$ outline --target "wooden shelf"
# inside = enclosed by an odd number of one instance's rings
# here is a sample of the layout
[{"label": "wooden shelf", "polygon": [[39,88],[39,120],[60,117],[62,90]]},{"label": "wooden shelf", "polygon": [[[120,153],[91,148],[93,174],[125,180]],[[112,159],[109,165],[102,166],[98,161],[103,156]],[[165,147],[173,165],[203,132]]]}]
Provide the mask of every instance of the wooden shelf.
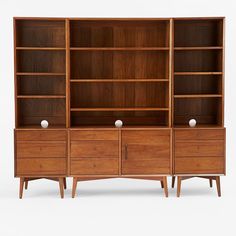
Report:
[{"label": "wooden shelf", "polygon": [[147,50],[154,51],[168,51],[169,49],[169,47],[71,47],[70,50],[75,51],[149,51]]},{"label": "wooden shelf", "polygon": [[109,82],[119,82],[123,83],[128,82],[169,82],[169,80],[167,79],[72,79],[69,81],[73,83],[94,82],[100,82],[104,83]]},{"label": "wooden shelf", "polygon": [[16,50],[40,50],[38,51],[42,50],[46,51],[44,50],[50,50],[48,51],[52,50],[50,51],[62,50],[66,50],[66,48],[62,47],[16,47]]},{"label": "wooden shelf", "polygon": [[222,72],[174,72],[174,75],[221,75],[224,73]]},{"label": "wooden shelf", "polygon": [[187,95],[174,95],[174,98],[215,98],[222,97],[222,95],[220,94],[190,94],[192,95],[188,94],[189,95],[185,94]]},{"label": "wooden shelf", "polygon": [[16,75],[24,75],[22,76],[26,75],[39,76],[62,76],[66,75],[66,73],[62,73],[46,72],[16,72]]},{"label": "wooden shelf", "polygon": [[20,99],[63,99],[67,97],[64,95],[18,95],[17,98]]},{"label": "wooden shelf", "polygon": [[224,48],[221,46],[212,46],[210,47],[174,47],[174,50],[220,50]]},{"label": "wooden shelf", "polygon": [[150,108],[146,107],[140,108],[126,108],[122,107],[124,108],[72,108],[69,110],[74,111],[167,111],[170,109],[168,108]]}]

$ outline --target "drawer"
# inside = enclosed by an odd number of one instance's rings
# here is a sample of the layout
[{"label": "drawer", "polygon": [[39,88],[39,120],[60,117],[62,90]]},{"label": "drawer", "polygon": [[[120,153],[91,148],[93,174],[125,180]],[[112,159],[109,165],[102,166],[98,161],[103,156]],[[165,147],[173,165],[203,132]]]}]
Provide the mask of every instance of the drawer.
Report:
[{"label": "drawer", "polygon": [[126,174],[130,175],[134,174],[143,174],[141,175],[148,174],[154,174],[152,175],[159,174],[157,175],[164,174],[170,174],[170,160],[167,158],[150,159],[146,158],[146,159],[141,161],[137,159],[135,159],[127,161],[123,159],[122,162],[122,174]]},{"label": "drawer", "polygon": [[183,157],[181,158],[176,158],[175,161],[175,174],[224,174],[225,170],[225,162],[224,157],[190,157],[192,158],[187,157]]},{"label": "drawer", "polygon": [[118,131],[116,130],[112,131],[114,130],[109,131],[105,130],[71,130],[70,133],[70,138],[72,141],[95,140],[114,140],[112,141],[118,140]]},{"label": "drawer", "polygon": [[71,141],[71,147],[70,154],[72,158],[91,157],[101,158],[106,157],[117,157],[118,159],[119,149],[119,142],[117,141],[104,141],[100,140],[102,141]]},{"label": "drawer", "polygon": [[63,130],[16,130],[16,140],[19,141],[66,141],[67,139],[67,131]]},{"label": "drawer", "polygon": [[154,144],[165,145],[168,143],[170,143],[170,134],[171,130],[149,130],[126,130],[122,131],[122,143],[127,143],[146,144]]},{"label": "drawer", "polygon": [[37,158],[60,157],[66,157],[66,142],[40,142],[22,142],[22,141],[16,143],[17,153],[17,158],[29,158],[29,157],[33,158]]},{"label": "drawer", "polygon": [[22,159],[17,159],[16,162],[16,175],[19,176],[24,176],[39,175],[43,176],[54,175],[66,175],[66,159],[64,158],[27,158]]},{"label": "drawer", "polygon": [[196,129],[198,128],[193,129],[189,128],[191,129],[177,130],[176,128],[174,132],[175,134],[175,139],[176,141],[183,140],[224,140],[225,136],[225,129]]},{"label": "drawer", "polygon": [[73,159],[72,157],[71,162],[71,175],[94,175],[98,174],[107,175],[117,175],[118,173],[118,166],[119,166],[117,158],[85,158]]},{"label": "drawer", "polygon": [[175,145],[175,157],[184,157],[191,156],[189,157],[197,156],[195,157],[219,156],[224,156],[224,140],[206,140],[204,141],[196,141],[176,142]]}]

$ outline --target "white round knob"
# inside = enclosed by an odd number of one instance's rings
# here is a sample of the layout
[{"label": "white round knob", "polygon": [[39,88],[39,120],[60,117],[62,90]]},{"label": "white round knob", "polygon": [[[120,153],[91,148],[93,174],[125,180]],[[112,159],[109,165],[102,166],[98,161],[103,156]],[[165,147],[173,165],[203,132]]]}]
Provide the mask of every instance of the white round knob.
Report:
[{"label": "white round knob", "polygon": [[195,119],[190,119],[189,122],[189,126],[191,127],[195,127],[197,123]]},{"label": "white round knob", "polygon": [[122,127],[123,126],[123,122],[120,120],[116,120],[115,122],[115,126],[118,128]]},{"label": "white round knob", "polygon": [[49,124],[47,120],[42,120],[41,123],[41,127],[43,128],[47,128]]}]

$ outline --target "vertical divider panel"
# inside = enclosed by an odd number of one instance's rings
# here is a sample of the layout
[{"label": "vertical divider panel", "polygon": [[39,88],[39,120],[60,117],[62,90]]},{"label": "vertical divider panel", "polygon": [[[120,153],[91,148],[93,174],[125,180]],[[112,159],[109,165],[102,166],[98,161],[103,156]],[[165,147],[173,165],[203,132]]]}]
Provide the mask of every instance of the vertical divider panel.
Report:
[{"label": "vertical divider panel", "polygon": [[222,85],[221,88],[222,97],[221,100],[222,98],[221,105],[222,109],[221,110],[221,126],[224,127],[224,108],[225,92],[225,18],[222,19],[222,24],[221,28],[222,32],[222,45],[223,49],[221,50],[223,50],[222,55],[222,76],[221,81],[222,79],[221,84]]},{"label": "vertical divider panel", "polygon": [[66,34],[66,126],[68,129],[71,125],[70,118],[70,22],[68,18],[66,20],[65,18],[66,23],[66,27],[65,28],[66,32],[65,36]]},{"label": "vertical divider panel", "polygon": [[169,26],[169,109],[168,118],[169,116],[168,126],[171,127],[173,126],[173,82],[173,63],[173,43],[174,38],[173,29],[173,19],[170,19]]},{"label": "vertical divider panel", "polygon": [[17,82],[17,77],[16,75],[17,71],[16,67],[17,63],[16,50],[16,37],[17,39],[16,30],[16,20],[14,17],[14,30],[13,28],[14,32],[14,94],[15,110],[15,127],[18,127],[18,115],[17,98],[17,91],[18,87]]}]

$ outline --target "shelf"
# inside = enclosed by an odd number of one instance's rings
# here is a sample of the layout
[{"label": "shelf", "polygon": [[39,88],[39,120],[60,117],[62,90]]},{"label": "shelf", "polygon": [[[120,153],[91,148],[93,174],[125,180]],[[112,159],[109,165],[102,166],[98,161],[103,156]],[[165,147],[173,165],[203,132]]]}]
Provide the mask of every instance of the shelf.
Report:
[{"label": "shelf", "polygon": [[174,75],[221,75],[224,73],[222,72],[174,72]]},{"label": "shelf", "polygon": [[147,50],[154,51],[168,51],[169,49],[169,47],[71,47],[70,50],[77,51],[149,51]]},{"label": "shelf", "polygon": [[187,95],[187,94],[185,95],[174,95],[174,98],[213,98],[222,97],[222,95],[220,94],[193,94],[189,95],[191,94]]},{"label": "shelf", "polygon": [[103,82],[101,83],[106,82],[104,83],[109,82],[125,82],[123,83],[128,82],[167,82],[170,80],[166,79],[72,79],[69,81],[73,83],[90,82]]},{"label": "shelf", "polygon": [[64,76],[67,74],[65,73],[57,73],[49,72],[51,73],[47,72],[48,73],[40,72],[16,72],[16,75],[25,75],[40,76]]},{"label": "shelf", "polygon": [[18,95],[17,98],[20,99],[63,99],[67,97],[63,95],[62,95]]},{"label": "shelf", "polygon": [[174,50],[221,50],[224,48],[221,46],[214,46],[210,47],[174,47]]},{"label": "shelf", "polygon": [[16,47],[16,50],[40,50],[38,51],[43,50],[53,50],[51,51],[55,50],[53,51],[58,50],[66,50],[66,48],[62,47]]},{"label": "shelf", "polygon": [[209,129],[208,128],[210,129],[214,128],[212,129],[219,128],[223,128],[223,126],[215,124],[198,124],[194,127],[191,127],[187,124],[183,125],[174,125],[173,128],[179,128],[183,129],[181,128],[188,129],[195,129],[202,128],[207,129],[205,128]]},{"label": "shelf", "polygon": [[69,110],[74,111],[167,111],[170,109],[168,108],[152,108],[145,107],[141,108],[72,108]]}]

